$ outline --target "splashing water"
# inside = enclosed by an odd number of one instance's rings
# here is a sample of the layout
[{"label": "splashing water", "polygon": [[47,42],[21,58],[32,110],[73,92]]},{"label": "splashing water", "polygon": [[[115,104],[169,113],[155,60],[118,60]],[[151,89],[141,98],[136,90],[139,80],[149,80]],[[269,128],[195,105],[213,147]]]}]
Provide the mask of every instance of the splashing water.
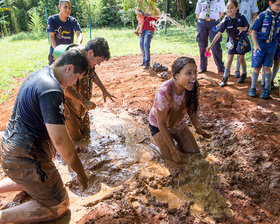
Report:
[{"label": "splashing water", "polygon": [[188,31],[180,24],[168,15],[167,14],[163,12],[160,16],[158,20],[156,22],[154,21],[151,22],[155,29],[158,31],[162,30],[165,24],[168,22],[174,25],[185,32],[186,33],[188,34]]}]

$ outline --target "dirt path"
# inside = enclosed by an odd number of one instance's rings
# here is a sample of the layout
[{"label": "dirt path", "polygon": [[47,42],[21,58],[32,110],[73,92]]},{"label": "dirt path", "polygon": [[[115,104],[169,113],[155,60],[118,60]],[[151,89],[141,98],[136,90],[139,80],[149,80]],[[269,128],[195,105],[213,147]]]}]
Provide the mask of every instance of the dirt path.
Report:
[{"label": "dirt path", "polygon": [[[208,70],[213,71],[205,73],[208,78],[199,79],[200,87],[200,118],[203,127],[212,133],[213,137],[208,141],[196,135],[202,154],[198,156],[189,156],[185,158],[185,165],[178,166],[162,160],[149,152],[150,148],[147,144],[141,145],[141,139],[146,139],[149,143],[149,133],[146,128],[148,112],[153,102],[155,91],[163,81],[154,74],[142,70],[142,67],[137,67],[142,57],[133,55],[113,58],[96,69],[97,73],[110,93],[118,97],[114,102],[108,101],[104,104],[100,89],[94,88],[93,101],[97,103],[98,109],[92,115],[93,124],[95,124],[91,142],[81,150],[80,155],[93,176],[92,188],[84,195],[80,193],[79,188],[69,174],[61,162],[57,162],[66,184],[71,192],[71,223],[279,223],[280,209],[280,163],[279,159],[280,137],[280,100],[278,90],[273,90],[271,99],[249,98],[248,93],[251,79],[247,79],[245,84],[237,84],[237,79],[231,76],[227,87],[222,88],[213,85],[221,80],[211,58]],[[110,126],[111,133],[116,133],[112,137],[97,125],[99,120],[111,113],[117,117],[106,117],[106,120],[114,119],[109,125],[120,120],[119,126],[123,127],[124,123],[132,117],[134,131],[129,132],[123,128],[121,132],[115,130],[115,126]],[[0,131],[4,130],[13,106],[15,95],[7,103],[0,105]],[[152,61],[160,63],[170,68],[172,63],[179,55],[152,55]],[[4,207],[13,199],[16,193],[0,195],[0,206]],[[125,148],[129,153],[130,148],[135,146],[141,151],[140,155],[136,153],[122,154]],[[68,223],[65,217],[60,223]],[[121,113],[128,113],[123,118]],[[2,171],[0,178],[4,177]],[[14,201],[19,202],[19,198]],[[115,146],[119,144],[120,148]]]}]

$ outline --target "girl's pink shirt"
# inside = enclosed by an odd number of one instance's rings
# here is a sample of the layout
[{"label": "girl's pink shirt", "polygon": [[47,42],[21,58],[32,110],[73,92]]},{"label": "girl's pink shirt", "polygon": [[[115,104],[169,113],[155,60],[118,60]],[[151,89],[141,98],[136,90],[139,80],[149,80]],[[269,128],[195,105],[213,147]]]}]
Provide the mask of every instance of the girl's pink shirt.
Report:
[{"label": "girl's pink shirt", "polygon": [[149,122],[152,126],[158,127],[157,115],[157,111],[166,111],[168,114],[168,118],[166,122],[167,127],[172,130],[176,129],[180,126],[186,121],[185,115],[187,114],[186,101],[186,91],[182,92],[184,93],[180,95],[175,94],[174,85],[172,78],[163,83],[159,88],[156,93],[154,103],[149,114]]}]

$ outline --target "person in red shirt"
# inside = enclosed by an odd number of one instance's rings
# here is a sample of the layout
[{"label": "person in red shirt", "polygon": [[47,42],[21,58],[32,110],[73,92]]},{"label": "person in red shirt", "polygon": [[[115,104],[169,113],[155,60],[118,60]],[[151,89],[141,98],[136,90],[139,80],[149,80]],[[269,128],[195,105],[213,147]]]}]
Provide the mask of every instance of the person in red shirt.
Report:
[{"label": "person in red shirt", "polygon": [[[153,14],[149,12],[153,10],[151,10],[147,8],[146,12],[144,14],[145,17],[144,22],[143,28],[142,35],[140,35],[140,46],[143,59],[141,66],[144,66],[144,69],[149,69],[150,67],[150,47],[151,41],[153,37],[155,29],[154,30],[153,22],[156,22],[160,14],[160,10],[158,8],[154,8],[156,9],[152,11],[156,12]],[[154,1],[156,0],[151,0]]]}]

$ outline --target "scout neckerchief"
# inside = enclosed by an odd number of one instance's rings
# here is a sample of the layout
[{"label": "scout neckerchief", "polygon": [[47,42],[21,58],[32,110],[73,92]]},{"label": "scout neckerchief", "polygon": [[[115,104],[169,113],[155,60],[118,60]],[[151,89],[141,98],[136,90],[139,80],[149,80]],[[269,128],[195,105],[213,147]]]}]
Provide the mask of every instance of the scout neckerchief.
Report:
[{"label": "scout neckerchief", "polygon": [[271,42],[272,40],[275,26],[276,18],[278,14],[271,10],[271,8],[268,8],[267,11],[271,13],[272,18],[272,22],[270,31],[269,36],[269,41]]},{"label": "scout neckerchief", "polygon": [[208,1],[210,0],[208,0],[207,3],[208,8],[207,6],[206,18],[209,18],[210,10],[210,6],[213,0]]}]

